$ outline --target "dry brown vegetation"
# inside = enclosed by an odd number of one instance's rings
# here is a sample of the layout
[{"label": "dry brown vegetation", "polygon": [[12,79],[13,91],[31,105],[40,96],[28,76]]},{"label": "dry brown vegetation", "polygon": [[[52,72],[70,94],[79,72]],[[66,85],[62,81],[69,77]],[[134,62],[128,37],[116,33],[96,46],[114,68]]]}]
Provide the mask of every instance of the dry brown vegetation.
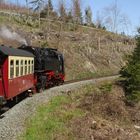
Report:
[{"label": "dry brown vegetation", "polygon": [[9,11],[13,12],[11,11],[18,12],[20,11],[20,13],[27,13],[28,11],[28,9],[26,7],[17,5],[15,4],[9,3],[11,4],[5,3],[0,3],[0,10],[3,11],[3,10],[5,11]]},{"label": "dry brown vegetation", "polygon": [[[133,50],[135,46],[135,40],[131,38],[125,36],[119,35],[106,31],[90,27],[83,26],[70,23],[65,23],[58,21],[52,21],[48,20],[44,21],[41,21],[41,28],[38,27],[38,20],[34,19],[27,19],[23,17],[20,18],[18,17],[11,18],[3,16],[0,16],[1,20],[0,21],[1,28],[3,25],[7,25],[12,31],[16,31],[18,33],[24,38],[26,39],[28,43],[34,46],[39,46],[56,48],[64,54],[65,60],[66,79],[68,80],[73,79],[77,79],[90,77],[94,77],[100,75],[108,75],[116,73],[119,71],[121,66],[125,64],[125,55],[130,54]],[[20,44],[19,42],[7,39],[0,38],[0,43],[10,46],[19,46]]]},{"label": "dry brown vegetation", "polygon": [[[90,87],[87,87],[92,89],[88,89],[87,93],[82,96],[79,94],[78,96],[74,95],[71,96],[75,102],[73,102],[72,106],[80,108],[83,112],[87,112],[85,116],[75,118],[71,120],[68,124],[68,126],[72,132],[75,139],[79,139],[90,140],[88,139],[101,140],[99,139],[108,140],[116,139],[123,140],[138,140],[140,139],[140,135],[135,130],[134,125],[140,125],[140,106],[138,105],[133,106],[128,106],[126,105],[124,92],[122,88],[116,85],[104,84],[93,89],[89,86]],[[69,110],[72,107],[70,106],[66,108]]]}]

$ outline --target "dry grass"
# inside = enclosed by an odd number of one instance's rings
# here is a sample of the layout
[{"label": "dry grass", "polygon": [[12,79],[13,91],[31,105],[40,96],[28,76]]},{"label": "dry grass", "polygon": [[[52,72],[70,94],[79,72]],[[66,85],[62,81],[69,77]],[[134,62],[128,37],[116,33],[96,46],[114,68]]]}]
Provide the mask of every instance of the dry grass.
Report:
[{"label": "dry grass", "polygon": [[[125,63],[124,57],[126,54],[130,54],[133,50],[135,46],[134,40],[124,36],[118,35],[105,31],[93,28],[88,28],[79,26],[76,30],[71,30],[73,27],[73,25],[68,26],[67,24],[63,24],[61,28],[61,24],[57,22],[51,22],[47,21],[45,22],[41,22],[41,26],[39,29],[37,20],[31,20],[26,21],[26,19],[11,18],[3,16],[0,16],[0,25],[6,25],[10,27],[15,31],[21,34],[22,37],[27,39],[29,43],[34,46],[40,46],[47,47],[56,48],[64,54],[66,75],[66,80],[76,79],[80,79],[90,77],[94,77],[98,75],[107,75],[117,73],[120,69]],[[17,42],[4,39],[0,39],[0,43],[5,45],[17,47],[21,45]]]}]

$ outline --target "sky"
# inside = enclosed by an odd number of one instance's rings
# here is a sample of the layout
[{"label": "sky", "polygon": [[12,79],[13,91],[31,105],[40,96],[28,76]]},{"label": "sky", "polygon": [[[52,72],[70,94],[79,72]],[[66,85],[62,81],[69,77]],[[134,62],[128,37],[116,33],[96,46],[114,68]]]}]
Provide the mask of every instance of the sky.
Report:
[{"label": "sky", "polygon": [[[136,33],[136,29],[140,24],[140,0],[116,0],[117,2],[117,4],[121,12],[122,13],[126,15],[127,15],[127,16],[130,20],[131,24],[128,29],[127,34],[132,35],[134,35]],[[92,10],[93,16],[93,23],[96,19],[98,11],[99,12],[102,14],[104,8],[109,6],[114,3],[115,3],[115,0],[81,0],[82,2],[82,8],[84,12],[84,9],[88,6],[90,6]],[[53,2],[54,8],[57,9],[57,4],[59,0],[52,0]],[[72,0],[65,0],[65,2],[68,8],[71,4],[70,1]],[[19,2],[21,5],[25,4],[25,2],[26,0],[18,0]],[[10,1],[14,2],[18,1],[16,0],[10,0]],[[47,0],[43,0],[45,1]],[[31,0],[28,0],[29,1]]]},{"label": "sky", "polygon": [[[123,13],[128,16],[129,20],[130,18],[131,25],[129,31],[128,35],[129,34],[135,34],[136,32],[137,27],[140,25],[140,0],[117,0],[117,4],[122,13]],[[112,4],[113,3],[115,3],[115,0],[86,0],[86,4],[90,4],[90,5],[92,8],[95,14],[98,12],[96,11],[102,11],[102,8],[103,10],[105,6],[106,7]]]}]

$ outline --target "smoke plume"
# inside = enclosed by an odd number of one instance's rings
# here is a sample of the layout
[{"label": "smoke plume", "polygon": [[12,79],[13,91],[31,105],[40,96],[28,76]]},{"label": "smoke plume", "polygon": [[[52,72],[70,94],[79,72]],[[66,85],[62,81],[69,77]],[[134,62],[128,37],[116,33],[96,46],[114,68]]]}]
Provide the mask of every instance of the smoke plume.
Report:
[{"label": "smoke plume", "polygon": [[11,30],[9,29],[5,26],[4,26],[0,28],[0,36],[6,39],[13,40],[15,40],[23,44],[27,45],[27,41],[17,33],[13,31],[9,31]]}]

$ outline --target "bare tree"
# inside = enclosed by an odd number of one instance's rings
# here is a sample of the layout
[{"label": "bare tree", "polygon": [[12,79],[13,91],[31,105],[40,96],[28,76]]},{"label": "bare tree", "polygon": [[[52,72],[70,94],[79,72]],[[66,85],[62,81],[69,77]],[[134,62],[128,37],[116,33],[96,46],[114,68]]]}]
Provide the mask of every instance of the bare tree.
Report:
[{"label": "bare tree", "polygon": [[64,0],[59,0],[58,10],[60,15],[60,18],[62,21],[66,21],[67,14],[66,11]]},{"label": "bare tree", "polygon": [[120,10],[117,5],[117,1],[114,2],[116,3],[112,3],[114,4],[107,6],[109,7],[105,7],[103,12],[104,14],[104,23],[109,30],[113,32],[117,32],[118,28],[118,26],[120,18],[121,15]]},{"label": "bare tree", "polygon": [[7,1],[5,0],[0,0],[0,9],[9,9],[9,5]]},{"label": "bare tree", "polygon": [[5,2],[5,0],[0,0],[0,4],[4,4]]},{"label": "bare tree", "polygon": [[30,14],[29,3],[29,1],[27,0],[25,0],[26,4],[27,11],[27,15],[26,24],[28,22]]},{"label": "bare tree", "polygon": [[73,20],[72,9],[67,12],[66,21],[67,22],[73,23]]},{"label": "bare tree", "polygon": [[3,3],[5,3],[5,0],[0,0],[0,4]]},{"label": "bare tree", "polygon": [[73,16],[74,20],[76,23],[80,23],[81,24],[83,22],[82,19],[81,4],[81,0],[72,0],[73,4]]},{"label": "bare tree", "polygon": [[103,18],[99,11],[98,11],[96,15],[96,27],[98,28],[102,26],[103,24]]},{"label": "bare tree", "polygon": [[32,5],[32,9],[34,9],[34,11],[38,11],[39,19],[39,28],[40,26],[40,15],[41,11],[44,1],[45,0],[33,0],[29,3]]},{"label": "bare tree", "polygon": [[48,2],[46,6],[47,19],[48,18],[50,18],[51,17],[53,12],[53,8],[52,1],[50,0],[48,0]]},{"label": "bare tree", "polygon": [[120,20],[120,26],[121,24],[120,29],[122,32],[125,32],[125,34],[129,34],[130,30],[129,30],[131,26],[131,22],[128,16],[126,15],[122,15],[122,16]]},{"label": "bare tree", "polygon": [[28,11],[28,17],[30,13],[29,5],[29,1],[28,0],[24,0],[26,1],[26,7]]},{"label": "bare tree", "polygon": [[115,0],[115,2],[107,7],[104,8],[102,17],[103,25],[109,30],[116,33],[119,32],[120,32],[120,30],[122,27],[123,26],[127,24],[128,25],[129,25],[128,18],[126,18],[126,16],[122,13],[120,8],[118,7],[117,0]]}]

